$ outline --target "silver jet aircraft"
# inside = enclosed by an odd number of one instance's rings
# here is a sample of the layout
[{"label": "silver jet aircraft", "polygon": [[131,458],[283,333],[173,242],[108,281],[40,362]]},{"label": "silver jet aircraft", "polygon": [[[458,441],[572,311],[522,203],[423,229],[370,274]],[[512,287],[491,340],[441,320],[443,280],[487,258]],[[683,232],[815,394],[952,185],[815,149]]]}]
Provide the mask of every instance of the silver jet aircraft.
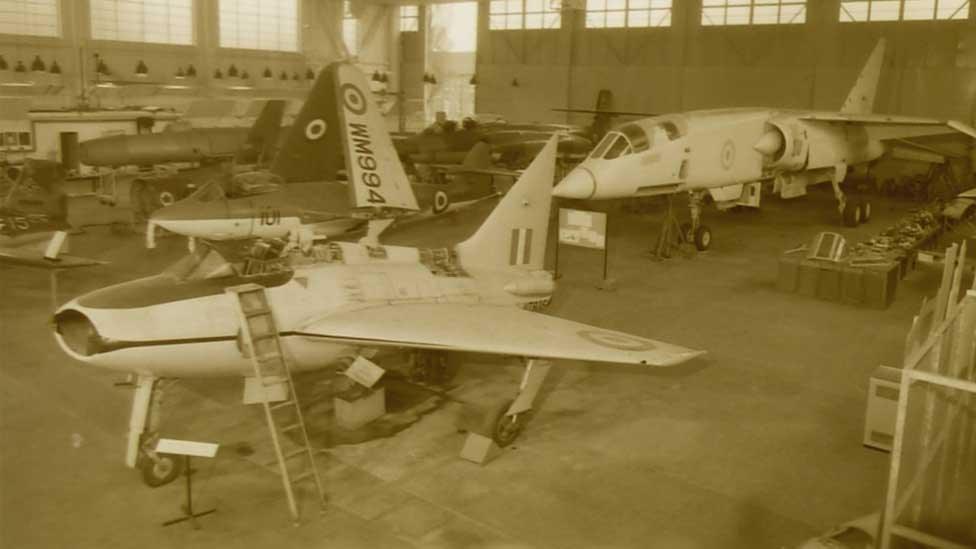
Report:
[{"label": "silver jet aircraft", "polygon": [[[560,359],[655,366],[676,366],[703,352],[534,312],[549,302],[554,290],[553,275],[544,269],[556,151],[553,138],[472,236],[454,247],[430,249],[337,242],[286,248],[279,254],[235,258],[223,255],[214,247],[202,245],[161,274],[97,290],[65,304],[54,316],[55,338],[66,354],[83,363],[138,375],[130,425],[127,465],[141,464],[146,481],[154,485],[172,479],[172,468],[160,463],[172,459],[150,451],[154,433],[145,433],[157,379],[224,376],[246,378],[254,373],[243,349],[235,300],[224,289],[251,282],[265,287],[293,371],[319,369],[387,347],[423,353],[474,352],[524,358],[527,366],[523,384],[539,384],[548,368],[540,365],[538,359]],[[412,190],[387,138],[375,142],[388,148],[357,152],[353,162],[373,169],[349,179],[358,185],[356,205],[413,203]],[[501,412],[494,426],[495,440],[503,447],[519,434],[532,401],[521,393]],[[358,72],[343,83],[349,93],[364,97],[365,81]],[[386,132],[379,115],[358,120],[372,136]],[[344,109],[361,110],[361,105],[346,102]],[[360,131],[347,119],[346,132]]]},{"label": "silver jet aircraft", "polygon": [[844,223],[851,227],[870,218],[871,203],[865,199],[848,200],[840,186],[849,174],[864,174],[875,160],[881,157],[895,140],[931,135],[959,133],[976,139],[976,130],[957,122],[914,117],[872,114],[886,44],[882,39],[876,46],[838,113],[767,108],[743,108],[695,111],[645,118],[616,127],[594,148],[593,152],[555,187],[554,196],[577,199],[606,199],[690,193],[691,224],[685,224],[686,235],[700,251],[708,248],[712,238],[710,229],[699,222],[703,197],[710,194],[719,208],[741,205],[758,206],[761,182],[772,181],[774,192],[786,199],[804,195],[808,185],[831,181]]}]

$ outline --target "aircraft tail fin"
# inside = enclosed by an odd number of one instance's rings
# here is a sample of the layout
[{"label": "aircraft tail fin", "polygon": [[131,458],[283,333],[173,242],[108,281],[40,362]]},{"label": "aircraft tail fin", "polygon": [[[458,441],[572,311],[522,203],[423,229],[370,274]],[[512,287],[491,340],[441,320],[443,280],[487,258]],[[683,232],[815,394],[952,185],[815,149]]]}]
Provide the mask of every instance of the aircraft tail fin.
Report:
[{"label": "aircraft tail fin", "polygon": [[461,265],[466,267],[499,268],[515,266],[531,269],[543,269],[545,258],[558,137],[552,137],[515,184],[502,199],[474,235],[456,247]]},{"label": "aircraft tail fin", "polygon": [[282,146],[275,157],[271,171],[289,182],[312,181],[335,181],[338,170],[344,168],[338,111],[337,88],[333,72],[324,69],[316,80],[285,138]]},{"label": "aircraft tail fin", "polygon": [[886,48],[886,41],[883,37],[878,42],[867,61],[844,102],[840,110],[841,113],[852,114],[872,114]]},{"label": "aircraft tail fin", "polygon": [[235,162],[246,162],[254,158],[258,164],[263,164],[272,159],[281,129],[281,124],[287,101],[279,99],[271,99],[266,101],[263,107],[247,135],[244,145],[235,157]]},{"label": "aircraft tail fin", "polygon": [[478,141],[466,155],[460,167],[470,169],[483,169],[493,167],[491,155],[491,146],[482,141]]},{"label": "aircraft tail fin", "polygon": [[338,109],[339,123],[335,128],[341,139],[351,203],[353,208],[379,210],[397,210],[418,211],[419,207],[411,185],[394,146],[381,111],[370,97],[370,91],[364,74],[351,63],[337,62],[328,66],[324,72],[334,79],[335,91],[334,96]]}]

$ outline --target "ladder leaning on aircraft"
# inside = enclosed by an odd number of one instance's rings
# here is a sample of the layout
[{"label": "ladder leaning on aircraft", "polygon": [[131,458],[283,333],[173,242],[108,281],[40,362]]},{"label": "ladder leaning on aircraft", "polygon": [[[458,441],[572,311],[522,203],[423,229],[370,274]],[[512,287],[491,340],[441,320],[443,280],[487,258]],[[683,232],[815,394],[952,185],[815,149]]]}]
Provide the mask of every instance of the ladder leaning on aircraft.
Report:
[{"label": "ladder leaning on aircraft", "polygon": [[[157,379],[191,377],[248,377],[254,369],[242,346],[239,307],[224,290],[249,283],[261,286],[274,310],[280,348],[291,373],[319,369],[386,347],[412,352],[473,352],[523,358],[527,367],[523,387],[537,387],[548,368],[537,362],[560,359],[651,366],[674,366],[699,356],[703,352],[534,312],[550,300],[555,287],[552,274],[544,269],[557,141],[552,139],[471,237],[456,246],[437,249],[384,246],[374,242],[316,244],[308,248],[256,246],[248,257],[228,258],[206,243],[159,275],[133,281],[91,292],[63,305],[54,317],[54,336],[66,354],[86,364],[139,375],[140,384],[133,402],[126,464],[144,463],[151,474],[167,456],[151,456],[142,442],[155,436],[146,430]],[[417,204],[381,120],[370,116],[359,122],[377,139],[371,149],[377,161],[362,161],[363,170],[350,176],[359,204],[379,204],[409,209]],[[535,392],[526,388],[501,412],[493,426],[496,442],[505,446],[521,432]],[[350,94],[367,89],[364,76],[349,64],[333,64],[322,72],[333,75]],[[152,482],[169,481],[172,471],[161,465]],[[360,105],[350,98],[345,108],[360,111]],[[378,178],[363,177],[364,173],[376,173]]]},{"label": "ladder leaning on aircraft", "polygon": [[913,117],[872,114],[885,48],[883,38],[876,46],[839,111],[828,112],[759,108],[744,108],[692,111],[641,119],[618,126],[596,146],[589,156],[555,187],[555,196],[577,199],[603,199],[654,196],[688,192],[692,222],[687,226],[689,240],[693,240],[700,251],[708,248],[712,240],[710,228],[701,223],[701,207],[706,196],[711,196],[720,209],[741,205],[758,207],[762,182],[771,182],[775,193],[786,199],[806,195],[808,185],[831,182],[843,223],[851,227],[867,220],[871,214],[871,203],[863,199],[848,199],[840,185],[851,175],[866,175],[875,161],[894,146],[910,146],[906,138],[945,134],[959,134],[976,139],[976,130],[959,122]]}]

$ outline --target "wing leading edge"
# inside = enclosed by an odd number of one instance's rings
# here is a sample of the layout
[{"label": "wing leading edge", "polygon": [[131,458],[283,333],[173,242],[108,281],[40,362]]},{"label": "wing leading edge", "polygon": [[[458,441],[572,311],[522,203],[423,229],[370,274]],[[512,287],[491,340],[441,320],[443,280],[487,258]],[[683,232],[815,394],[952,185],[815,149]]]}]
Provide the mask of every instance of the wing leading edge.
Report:
[{"label": "wing leading edge", "polygon": [[705,353],[696,350],[510,307],[462,304],[401,304],[376,306],[328,316],[308,323],[297,335],[313,338],[323,338],[368,346],[389,346],[473,352],[501,355],[659,366],[675,366]]},{"label": "wing leading edge", "polygon": [[872,137],[883,140],[960,133],[976,140],[976,129],[955,120],[942,120],[902,116],[877,115],[877,114],[816,113],[800,116],[801,120],[831,124],[848,124],[864,127]]}]

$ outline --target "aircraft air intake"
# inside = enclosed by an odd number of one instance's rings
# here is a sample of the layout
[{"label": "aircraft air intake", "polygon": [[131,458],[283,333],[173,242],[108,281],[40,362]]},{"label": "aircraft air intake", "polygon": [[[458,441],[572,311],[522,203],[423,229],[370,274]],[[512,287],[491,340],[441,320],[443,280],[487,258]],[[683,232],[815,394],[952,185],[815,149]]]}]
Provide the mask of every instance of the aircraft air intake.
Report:
[{"label": "aircraft air intake", "polygon": [[56,332],[60,335],[64,345],[77,354],[83,356],[91,356],[101,351],[103,340],[88,317],[77,310],[67,309],[56,314],[54,318]]},{"label": "aircraft air intake", "polygon": [[807,162],[809,148],[806,133],[801,125],[794,120],[776,120],[766,123],[766,130],[753,146],[754,150],[762,154],[766,165],[783,170],[796,170],[804,168]]}]

